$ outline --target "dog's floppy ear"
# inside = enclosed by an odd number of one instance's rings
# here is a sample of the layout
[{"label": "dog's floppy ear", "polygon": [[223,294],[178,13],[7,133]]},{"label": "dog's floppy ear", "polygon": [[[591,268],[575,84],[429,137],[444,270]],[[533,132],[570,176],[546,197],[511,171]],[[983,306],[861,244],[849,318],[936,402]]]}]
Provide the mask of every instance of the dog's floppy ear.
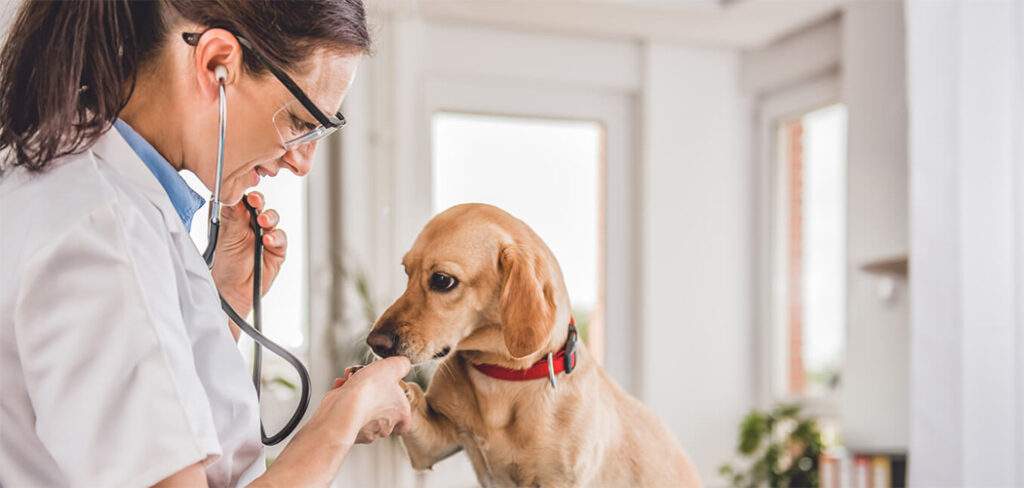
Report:
[{"label": "dog's floppy ear", "polygon": [[499,268],[502,274],[502,287],[499,305],[502,332],[505,344],[512,357],[523,358],[541,349],[547,342],[554,324],[555,314],[554,291],[548,271],[541,261],[527,248],[513,245],[509,245],[502,248],[499,254]]}]

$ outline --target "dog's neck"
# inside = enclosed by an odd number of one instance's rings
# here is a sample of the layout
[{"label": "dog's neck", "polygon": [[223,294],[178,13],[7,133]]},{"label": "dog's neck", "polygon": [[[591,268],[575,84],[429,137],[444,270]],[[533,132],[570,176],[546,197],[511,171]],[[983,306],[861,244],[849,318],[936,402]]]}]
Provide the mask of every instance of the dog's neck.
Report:
[{"label": "dog's neck", "polygon": [[[496,323],[479,329],[458,343],[455,350],[471,364],[490,364],[516,370],[529,368],[541,360],[545,360],[549,353],[555,355],[564,348],[569,334],[570,324],[572,317],[566,314],[565,318],[559,320],[544,346],[535,352],[521,358],[513,358],[504,346],[500,324]],[[582,341],[578,340],[577,344],[582,345]]]},{"label": "dog's neck", "polygon": [[478,370],[472,361],[462,355],[454,360],[459,366],[463,376],[471,387],[464,391],[473,392],[466,396],[467,408],[478,413],[481,424],[470,421],[465,424],[466,429],[481,435],[494,429],[504,429],[508,427],[511,420],[520,414],[527,418],[539,417],[548,418],[557,410],[562,398],[579,394],[580,385],[590,384],[598,367],[591,359],[584,345],[580,344],[577,353],[577,366],[571,374],[560,373],[557,377],[557,386],[553,388],[547,378],[543,378],[525,381],[508,381],[491,377]]},{"label": "dog's neck", "polygon": [[525,368],[510,368],[488,363],[475,363],[471,365],[479,371],[491,378],[508,381],[529,381],[544,378],[548,378],[553,388],[557,386],[557,376],[563,373],[570,374],[576,366],[579,337],[574,320],[570,319],[567,336],[563,346],[556,352],[548,352],[545,357]]}]

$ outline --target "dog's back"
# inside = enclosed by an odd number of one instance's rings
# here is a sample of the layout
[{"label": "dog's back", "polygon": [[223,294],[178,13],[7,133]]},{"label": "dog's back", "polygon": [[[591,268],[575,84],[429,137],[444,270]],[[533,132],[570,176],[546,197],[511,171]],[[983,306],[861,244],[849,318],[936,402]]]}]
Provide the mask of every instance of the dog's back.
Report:
[{"label": "dog's back", "polygon": [[[614,450],[615,454],[628,453],[629,461],[625,463],[609,463],[613,468],[604,473],[606,477],[595,480],[594,486],[665,486],[698,487],[700,482],[695,469],[679,443],[660,419],[641,402],[624,391],[607,376],[603,371],[599,371],[605,387],[613,393],[616,413],[623,425],[623,434],[620,440],[620,445]],[[623,472],[624,468],[632,471]]]}]

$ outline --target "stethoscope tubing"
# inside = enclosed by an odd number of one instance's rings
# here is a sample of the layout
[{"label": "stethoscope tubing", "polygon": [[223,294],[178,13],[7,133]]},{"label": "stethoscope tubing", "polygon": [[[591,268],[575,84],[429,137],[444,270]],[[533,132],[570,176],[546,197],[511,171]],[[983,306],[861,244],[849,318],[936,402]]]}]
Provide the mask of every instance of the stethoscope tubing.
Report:
[{"label": "stethoscope tubing", "polygon": [[[243,202],[250,215],[250,226],[254,233],[253,294],[253,325],[251,325],[220,295],[222,309],[237,326],[254,340],[254,349],[252,377],[258,400],[261,395],[262,347],[266,348],[289,363],[297,372],[300,378],[301,391],[298,405],[287,423],[275,434],[268,436],[261,419],[261,438],[264,445],[276,445],[289,436],[297,427],[308,408],[310,400],[310,387],[311,383],[308,371],[297,357],[262,334],[262,280],[263,232],[257,220],[259,212],[243,197]],[[219,87],[219,127],[217,169],[217,178],[213,196],[210,203],[210,220],[207,249],[202,254],[208,267],[212,268],[215,257],[215,249],[219,235],[220,219],[220,190],[223,167],[226,114],[225,88],[222,81]]]},{"label": "stethoscope tubing", "polygon": [[210,201],[210,224],[208,228],[208,244],[203,256],[208,267],[212,268],[215,257],[216,242],[219,236],[219,227],[221,212],[221,202],[220,198],[222,178],[226,125],[226,96],[224,82],[219,81],[219,112],[217,166],[214,193]]},{"label": "stethoscope tubing", "polygon": [[262,349],[263,346],[289,363],[299,375],[301,391],[298,405],[292,416],[281,430],[272,435],[268,436],[261,421],[261,436],[265,445],[276,445],[289,436],[298,425],[308,408],[310,400],[310,379],[308,371],[297,357],[287,350],[262,334],[262,313],[261,304],[262,262],[263,247],[262,240],[262,230],[258,224],[256,209],[243,199],[246,207],[250,214],[250,221],[255,233],[253,292],[253,326],[246,322],[228,303],[221,295],[221,307],[229,317],[244,332],[254,339],[253,382],[258,398],[261,394]]}]

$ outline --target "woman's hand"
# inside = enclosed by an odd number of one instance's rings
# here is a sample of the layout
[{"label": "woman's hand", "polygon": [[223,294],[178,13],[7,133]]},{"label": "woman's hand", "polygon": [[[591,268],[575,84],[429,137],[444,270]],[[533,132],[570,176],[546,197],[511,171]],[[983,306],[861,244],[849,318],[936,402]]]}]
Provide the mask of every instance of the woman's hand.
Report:
[{"label": "woman's hand", "polygon": [[409,400],[401,386],[401,379],[408,373],[410,366],[408,359],[401,357],[393,357],[375,362],[365,367],[347,368],[345,379],[339,378],[334,381],[335,390],[341,394],[355,396],[356,402],[362,404],[363,414],[356,423],[359,429],[354,442],[367,444],[394,433],[401,435],[409,430],[410,407]]},{"label": "woman's hand", "polygon": [[[370,418],[360,429],[354,442],[367,445],[379,438],[383,438],[393,433],[400,435],[405,434],[409,428],[410,403],[401,386],[401,380],[408,372],[408,366],[404,366],[398,371],[403,371],[397,383],[399,390],[402,394],[401,398],[395,395],[395,390],[385,383],[386,396],[379,398],[381,404]],[[365,368],[359,366],[346,368],[345,378],[337,378],[334,382],[334,388],[340,388],[347,384],[354,373]],[[358,383],[350,383],[352,387],[357,387]],[[366,379],[361,375],[359,381]],[[407,359],[402,363],[407,364]]]},{"label": "woman's hand", "polygon": [[[241,316],[247,316],[252,306],[254,234],[250,226],[250,215],[244,204],[240,202],[234,205],[222,207],[220,233],[217,245],[214,265],[211,271],[218,290]],[[263,255],[262,294],[267,292],[277,275],[286,255],[287,239],[283,230],[275,228],[279,222],[279,215],[274,209],[264,210],[265,200],[261,193],[254,191],[245,196],[258,213],[257,221],[263,230]],[[238,337],[238,332],[232,324],[234,335]]]},{"label": "woman's hand", "polygon": [[357,441],[368,442],[391,433],[403,433],[409,428],[410,406],[400,382],[410,369],[409,360],[403,357],[391,357],[368,365],[346,379],[335,381],[339,385],[325,395],[318,408],[262,476],[254,482],[253,486],[326,486],[330,484],[352,444]]}]

